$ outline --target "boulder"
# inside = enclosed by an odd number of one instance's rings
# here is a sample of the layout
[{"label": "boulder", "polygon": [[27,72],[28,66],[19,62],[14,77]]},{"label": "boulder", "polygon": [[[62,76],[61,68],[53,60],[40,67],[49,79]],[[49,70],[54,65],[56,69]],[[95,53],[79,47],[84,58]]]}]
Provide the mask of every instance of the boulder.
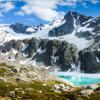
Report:
[{"label": "boulder", "polygon": [[8,94],[8,96],[12,97],[10,98],[15,98],[15,91],[9,91]]},{"label": "boulder", "polygon": [[56,91],[66,91],[70,90],[70,87],[68,86],[63,85],[65,84],[57,84],[53,86],[53,90]]},{"label": "boulder", "polygon": [[16,67],[11,70],[15,73],[18,73],[20,70],[20,68]]},{"label": "boulder", "polygon": [[26,88],[25,91],[30,92],[34,91],[33,90],[33,88]]},{"label": "boulder", "polygon": [[81,91],[81,95],[87,97],[94,93],[95,92],[91,89],[86,89],[88,90],[83,90]]}]

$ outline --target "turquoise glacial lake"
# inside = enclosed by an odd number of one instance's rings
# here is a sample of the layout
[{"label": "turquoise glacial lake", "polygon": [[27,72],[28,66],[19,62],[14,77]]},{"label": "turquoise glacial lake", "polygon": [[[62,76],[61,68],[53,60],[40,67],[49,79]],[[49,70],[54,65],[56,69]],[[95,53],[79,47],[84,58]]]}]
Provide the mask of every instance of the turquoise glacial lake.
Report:
[{"label": "turquoise glacial lake", "polygon": [[91,84],[99,83],[100,81],[100,74],[86,74],[74,72],[57,72],[52,74],[55,75],[62,79],[63,79],[72,83],[77,86],[81,86]]},{"label": "turquoise glacial lake", "polygon": [[79,86],[91,84],[98,83],[100,82],[100,78],[96,78],[88,77],[80,77],[79,79],[79,77],[65,76],[60,76],[58,77],[62,78],[71,82],[75,85]]}]

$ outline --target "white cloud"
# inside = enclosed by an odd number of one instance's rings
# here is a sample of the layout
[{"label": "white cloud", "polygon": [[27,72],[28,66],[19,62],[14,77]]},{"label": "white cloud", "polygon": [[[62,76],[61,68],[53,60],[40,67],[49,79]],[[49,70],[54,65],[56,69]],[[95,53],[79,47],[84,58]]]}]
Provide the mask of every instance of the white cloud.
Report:
[{"label": "white cloud", "polygon": [[33,14],[35,15],[39,18],[43,20],[50,21],[55,17],[59,17],[63,12],[60,11],[59,13],[56,9],[58,8],[58,5],[65,6],[76,7],[78,4],[79,3],[85,7],[87,7],[87,1],[92,3],[95,4],[96,4],[100,2],[100,0],[6,0],[6,2],[2,2],[5,0],[0,0],[0,14],[1,18],[4,14],[5,13],[6,13],[14,9],[15,7],[15,6],[14,2],[10,2],[13,1],[17,2],[24,1],[28,4],[26,4],[19,9],[19,11],[15,12],[14,13],[18,15],[24,16],[26,14],[31,15],[29,14]]},{"label": "white cloud", "polygon": [[26,14],[22,11],[18,11],[14,13],[17,15],[25,16],[23,15]]},{"label": "white cloud", "polygon": [[34,8],[34,12],[36,15],[37,16],[43,19],[44,20],[50,21],[51,20],[55,17],[59,17],[58,12],[52,9],[48,8],[49,9],[41,8],[36,8],[38,7]]},{"label": "white cloud", "polygon": [[23,13],[24,12],[27,14],[32,14],[33,13],[32,8],[34,8],[29,5],[26,5],[21,8]]},{"label": "white cloud", "polygon": [[33,14],[37,16],[39,18],[43,20],[50,21],[55,17],[59,17],[60,16],[62,12],[59,12],[55,9],[57,9],[58,5],[65,6],[75,7],[80,3],[82,6],[87,7],[87,1],[92,3],[95,4],[99,2],[99,0],[24,0],[27,4],[23,6],[22,6],[20,11],[19,11],[15,13],[23,16],[25,14]]},{"label": "white cloud", "polygon": [[60,5],[73,6],[75,6],[78,1],[79,3],[79,0],[60,0]]},{"label": "white cloud", "polygon": [[14,4],[11,2],[6,2],[4,3],[0,2],[0,15],[3,16],[3,13],[9,12],[11,10],[15,8]]},{"label": "white cloud", "polygon": [[86,3],[89,2],[95,4],[99,3],[100,1],[100,0],[60,0],[60,5],[73,6],[77,6],[78,4],[79,3],[83,5],[84,6],[86,6]]},{"label": "white cloud", "polygon": [[21,7],[21,12],[19,13],[23,12],[27,14],[34,14],[38,17],[42,19],[47,21],[51,21],[54,17],[58,17],[59,15],[57,11],[55,9],[57,8],[57,4],[59,0],[33,0],[35,1],[31,0],[25,0],[27,3],[28,4]]},{"label": "white cloud", "polygon": [[59,17],[60,16],[62,12],[60,12],[56,11],[57,6],[59,5],[74,6],[75,6],[78,1],[79,0],[24,0],[28,3],[27,4],[21,7],[21,11],[16,14],[22,15],[25,14],[34,14],[38,17],[43,20],[50,21],[54,19],[52,18]]}]

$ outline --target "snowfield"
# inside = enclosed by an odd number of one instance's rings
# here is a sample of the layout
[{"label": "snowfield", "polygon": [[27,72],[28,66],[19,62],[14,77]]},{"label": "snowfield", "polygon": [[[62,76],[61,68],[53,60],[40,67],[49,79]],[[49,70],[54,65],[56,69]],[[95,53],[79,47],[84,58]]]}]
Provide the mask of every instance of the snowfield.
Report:
[{"label": "snowfield", "polygon": [[[60,18],[52,21],[51,23],[43,25],[40,30],[40,28],[39,27],[37,31],[35,30],[36,28],[36,26],[27,28],[26,32],[32,32],[32,34],[26,34],[16,33],[11,29],[9,24],[0,24],[0,43],[1,45],[6,42],[15,39],[13,40],[18,40],[29,39],[33,37],[37,38],[38,39],[40,38],[45,39],[47,38],[51,40],[53,39],[64,40],[72,44],[74,44],[79,48],[77,49],[81,50],[90,46],[93,42],[93,41],[86,40],[85,38],[79,38],[74,34],[77,32],[83,32],[88,31],[92,32],[93,29],[92,28],[88,28],[88,25],[90,24],[87,24],[83,27],[80,26],[76,24],[76,23],[79,18],[79,15],[76,20],[73,16],[74,24],[74,31],[70,34],[65,35],[57,37],[56,36],[52,37],[49,36],[49,31],[53,29],[54,28],[58,27],[62,25],[67,21],[62,19],[64,18],[62,17]],[[92,20],[93,19],[88,19],[90,20],[86,21],[86,23]],[[93,32],[92,34],[94,34]]]}]

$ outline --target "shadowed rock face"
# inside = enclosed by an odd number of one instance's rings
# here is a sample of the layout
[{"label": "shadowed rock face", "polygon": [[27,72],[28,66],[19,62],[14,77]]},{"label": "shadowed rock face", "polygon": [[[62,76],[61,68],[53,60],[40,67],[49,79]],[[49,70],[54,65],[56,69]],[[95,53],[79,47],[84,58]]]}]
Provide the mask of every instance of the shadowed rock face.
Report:
[{"label": "shadowed rock face", "polygon": [[[14,23],[16,24],[12,24],[9,26],[15,33],[20,34],[29,34],[36,33],[38,30],[42,30],[43,29],[41,28],[45,26],[42,24],[36,26],[32,26],[26,25],[19,23]],[[31,31],[29,30],[27,31],[28,28],[31,28],[35,31]]]},{"label": "shadowed rock face", "polygon": [[81,63],[81,71],[84,71],[86,73],[95,73],[100,72],[100,61],[99,63],[100,57],[100,51],[96,51],[92,52],[91,51],[87,51],[83,52],[85,51],[80,51],[79,54],[80,59]]},{"label": "shadowed rock face", "polygon": [[[96,37],[95,36],[94,42],[91,46],[85,49],[84,49],[78,53],[78,50],[76,46],[65,41],[53,40],[43,39],[39,39],[39,40],[35,38],[22,40],[15,41],[17,40],[12,40],[8,42],[1,46],[0,47],[0,52],[5,53],[10,52],[12,49],[17,50],[17,54],[15,54],[15,59],[28,58],[32,58],[32,60],[36,60],[37,62],[41,62],[45,64],[43,65],[50,66],[58,66],[62,69],[60,70],[66,71],[70,69],[71,70],[76,70],[72,67],[75,66],[77,69],[77,67],[80,61],[80,70],[85,72],[86,73],[95,73],[100,72],[100,52],[99,50],[100,46],[99,39],[98,41],[99,37],[100,36]],[[27,55],[22,57],[23,53],[25,55]]]},{"label": "shadowed rock face", "polygon": [[10,26],[11,30],[12,28],[14,32],[19,33],[29,34],[26,30],[29,26],[23,24],[17,23],[15,24],[11,24]]},{"label": "shadowed rock face", "polygon": [[[14,49],[19,51],[17,52],[21,52],[27,55],[28,58],[32,57],[32,60],[36,60],[38,62],[42,62],[46,65],[48,66],[52,66],[56,65],[57,66],[61,66],[59,67],[63,70],[67,70],[72,67],[72,63],[73,64],[77,65],[77,60],[76,53],[77,55],[77,50],[76,46],[73,45],[66,42],[67,41],[52,40],[42,39],[38,40],[38,39],[33,38],[29,40],[23,40],[15,41],[13,40],[4,44],[3,46],[0,46],[0,51],[4,53],[11,51],[11,49]],[[23,50],[23,45],[22,45],[23,43],[25,47],[24,48]]]},{"label": "shadowed rock face", "polygon": [[93,44],[89,47],[81,51],[79,51],[78,55],[79,53],[79,59],[81,63],[81,70],[87,73],[96,73],[100,72],[100,36],[96,36],[94,39],[94,40]]}]

